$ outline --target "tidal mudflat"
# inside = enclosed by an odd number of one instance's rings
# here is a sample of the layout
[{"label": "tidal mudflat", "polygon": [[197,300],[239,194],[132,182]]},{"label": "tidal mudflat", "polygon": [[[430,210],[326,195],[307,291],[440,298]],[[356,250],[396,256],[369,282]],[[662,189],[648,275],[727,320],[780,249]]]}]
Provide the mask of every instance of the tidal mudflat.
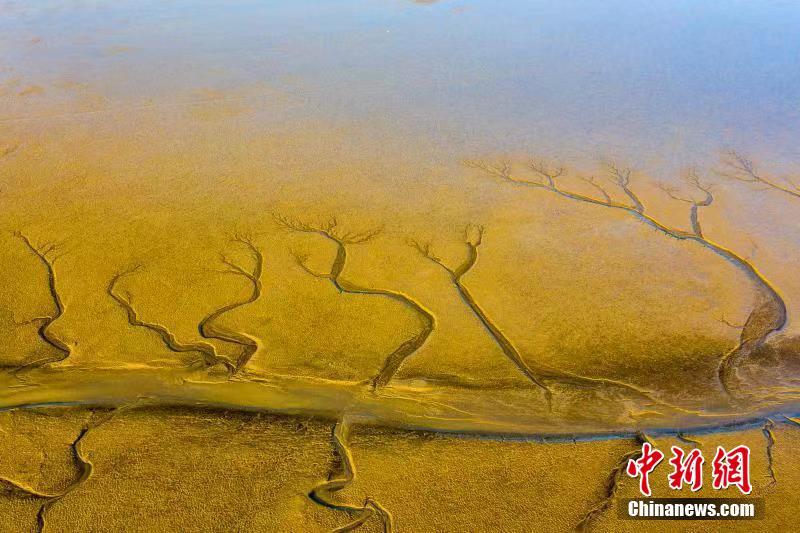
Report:
[{"label": "tidal mudflat", "polygon": [[[231,531],[432,531],[639,530],[643,523],[618,518],[618,501],[638,495],[638,483],[624,471],[646,442],[700,449],[710,459],[717,447],[749,446],[754,497],[765,499],[767,512],[756,531],[796,526],[798,482],[792,459],[798,449],[800,401],[800,285],[793,267],[800,256],[797,43],[799,12],[793,5],[654,3],[646,8],[633,2],[548,5],[536,2],[397,2],[40,2],[4,2],[0,14],[0,431],[5,443],[0,459],[0,527],[8,531]],[[649,522],[664,530],[701,530],[708,522]],[[668,488],[661,476],[653,481],[654,496],[691,495]],[[694,496],[733,497],[740,493],[708,487]],[[724,529],[753,531],[753,522],[724,522]]]}]

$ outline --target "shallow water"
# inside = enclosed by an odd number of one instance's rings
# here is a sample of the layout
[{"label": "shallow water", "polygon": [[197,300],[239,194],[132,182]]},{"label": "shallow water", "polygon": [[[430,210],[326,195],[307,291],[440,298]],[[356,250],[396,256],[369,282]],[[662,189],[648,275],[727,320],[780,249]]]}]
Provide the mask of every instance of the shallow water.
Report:
[{"label": "shallow water", "polygon": [[[634,403],[598,425],[609,431],[642,423],[663,407],[728,413],[715,370],[730,349],[758,294],[737,266],[706,247],[655,233],[629,213],[607,212],[534,190],[519,190],[460,163],[464,159],[524,161],[526,154],[551,156],[579,171],[597,171],[599,157],[636,166],[635,187],[658,221],[682,231],[689,227],[689,205],[669,199],[653,185],[661,178],[673,185],[688,163],[702,163],[702,181],[715,181],[715,203],[701,214],[709,237],[753,264],[777,288],[792,317],[799,288],[784,255],[800,253],[800,230],[775,220],[795,212],[794,198],[719,177],[718,150],[733,147],[777,173],[795,155],[797,7],[674,3],[571,4],[464,2],[235,2],[222,5],[173,2],[5,3],[3,30],[4,226],[58,257],[56,290],[63,304],[49,335],[22,321],[52,306],[39,260],[18,236],[7,236],[4,258],[16,283],[3,290],[8,367],[66,366],[128,369],[198,365],[197,342],[210,342],[217,362],[236,359],[245,342],[253,344],[244,371],[346,384],[372,379],[402,387],[454,386],[501,396],[550,372],[567,407],[587,401],[616,405],[620,394]],[[777,361],[747,369],[746,383],[768,405],[794,399],[793,361],[782,354]],[[447,277],[465,257],[463,227],[470,225],[467,242],[485,227],[477,264],[455,285]],[[218,253],[247,271],[254,251],[265,265],[250,299],[247,277],[221,274]],[[561,434],[578,411],[564,406],[546,425]],[[336,236],[370,234],[340,247],[318,231],[327,223]],[[542,403],[537,390],[506,401]],[[232,233],[246,236],[252,250],[226,240]],[[172,334],[180,349],[168,346],[158,332]],[[138,265],[114,287],[108,281]],[[137,316],[126,318],[120,294]],[[471,391],[476,407],[488,400]]]},{"label": "shallow water", "polygon": [[[250,108],[259,115],[252,125],[266,129],[275,118],[258,112],[261,104],[281,93],[307,103],[315,120],[351,122],[414,137],[422,135],[440,151],[538,150],[564,157],[616,156],[633,159],[636,164],[667,164],[674,160],[702,163],[719,148],[733,147],[782,164],[797,164],[795,135],[798,123],[798,57],[800,9],[794,2],[703,2],[561,2],[557,5],[525,1],[497,2],[479,1],[414,2],[398,1],[204,2],[4,2],[2,22],[3,68],[14,68],[5,78],[19,78],[19,88],[42,87],[3,109],[3,119],[31,117],[41,101],[63,100],[46,112],[69,112],[94,96],[97,109],[176,104],[214,98],[228,98],[231,110]],[[82,92],[68,84],[86,84]]]}]

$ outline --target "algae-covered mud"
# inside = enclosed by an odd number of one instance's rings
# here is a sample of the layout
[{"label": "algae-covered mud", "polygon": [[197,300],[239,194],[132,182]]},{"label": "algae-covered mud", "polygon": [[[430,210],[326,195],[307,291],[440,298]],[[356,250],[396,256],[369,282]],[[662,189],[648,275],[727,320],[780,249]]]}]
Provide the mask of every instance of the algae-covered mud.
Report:
[{"label": "algae-covered mud", "polygon": [[[800,284],[795,267],[800,256],[800,76],[800,8],[788,2],[491,2],[482,0],[274,2],[0,2],[0,474],[0,531],[489,531],[791,530],[797,528],[800,484],[793,458],[800,447]],[[633,468],[650,446],[668,455],[651,477],[652,497],[758,498],[762,515],[749,521],[646,521],[621,518],[625,500],[642,496]],[[712,487],[712,461],[717,450],[748,446],[750,491]],[[671,447],[704,454],[707,474],[701,490],[667,486]]]}]

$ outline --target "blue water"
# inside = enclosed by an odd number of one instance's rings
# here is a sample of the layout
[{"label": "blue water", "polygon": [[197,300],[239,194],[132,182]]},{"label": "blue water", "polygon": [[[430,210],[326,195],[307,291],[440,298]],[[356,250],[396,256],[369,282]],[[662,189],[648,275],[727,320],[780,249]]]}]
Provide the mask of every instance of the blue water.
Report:
[{"label": "blue water", "polygon": [[[304,95],[320,120],[358,121],[426,139],[446,152],[527,151],[570,157],[617,156],[642,164],[705,163],[721,148],[734,147],[781,164],[800,163],[800,1],[541,1],[445,0],[430,3],[404,0],[238,1],[222,2],[88,2],[4,2],[0,12],[0,67],[8,66],[45,86],[66,78],[88,83],[112,102],[168,98],[200,86],[224,90],[244,85],[265,84]],[[43,41],[36,46],[28,42],[36,36]]]}]

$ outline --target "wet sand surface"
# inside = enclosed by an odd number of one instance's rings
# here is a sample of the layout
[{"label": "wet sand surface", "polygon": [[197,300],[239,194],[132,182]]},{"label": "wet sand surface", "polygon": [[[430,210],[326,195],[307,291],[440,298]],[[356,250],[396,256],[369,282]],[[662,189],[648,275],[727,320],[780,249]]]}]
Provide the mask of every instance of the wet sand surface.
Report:
[{"label": "wet sand surface", "polygon": [[[635,496],[636,482],[618,468],[646,435],[667,450],[679,434],[694,435],[709,457],[717,445],[746,444],[753,450],[754,495],[767,500],[766,528],[792,528],[798,481],[791,468],[800,408],[800,341],[797,336],[800,284],[793,266],[800,252],[796,90],[796,7],[784,6],[769,14],[748,3],[735,12],[713,2],[698,8],[664,2],[645,9],[628,2],[557,8],[521,1],[497,9],[488,2],[309,2],[190,4],[181,2],[2,3],[0,21],[0,394],[3,440],[1,522],[8,531],[327,530],[343,527],[398,531],[573,529],[625,530],[641,523],[617,520],[616,500]],[[659,529],[691,530],[699,524],[658,522]],[[750,46],[729,40],[735,30],[750,37]],[[564,30],[552,35],[542,29],[543,19]],[[708,489],[701,496],[730,496]]]},{"label": "wet sand surface", "polygon": [[[0,499],[3,531],[32,531],[45,503],[44,526],[49,531],[151,531],[169,528],[209,531],[239,529],[281,531],[326,531],[350,524],[347,513],[316,504],[308,495],[342,470],[342,460],[330,424],[311,418],[187,409],[167,409],[142,406],[118,412],[56,409],[4,412],[1,428],[9,444],[0,455],[0,478],[46,496],[34,497],[17,489]],[[347,451],[356,467],[352,480],[330,497],[330,505],[359,506],[370,500],[388,510],[389,522],[399,531],[483,530],[528,531],[533,523],[551,532],[583,527],[600,531],[641,530],[641,523],[619,519],[615,507],[617,499],[638,496],[638,482],[619,473],[621,460],[640,448],[637,439],[543,442],[532,439],[495,439],[356,427],[349,436]],[[767,454],[764,427],[700,435],[656,436],[658,446],[698,447],[710,456],[717,445],[729,447],[745,443],[754,450],[751,469],[753,497],[766,498],[767,518],[757,522],[756,530],[776,530],[795,523],[798,480],[792,465],[798,441],[798,424],[783,418],[770,425],[772,443]],[[658,522],[658,528],[668,531],[708,531],[708,522]],[[384,525],[377,512],[363,520],[363,531],[381,531]],[[691,491],[672,492],[660,477],[654,477],[653,491],[689,497]],[[754,531],[753,522],[728,522],[725,530]],[[92,428],[82,437],[76,454],[74,441],[88,425]]]}]

